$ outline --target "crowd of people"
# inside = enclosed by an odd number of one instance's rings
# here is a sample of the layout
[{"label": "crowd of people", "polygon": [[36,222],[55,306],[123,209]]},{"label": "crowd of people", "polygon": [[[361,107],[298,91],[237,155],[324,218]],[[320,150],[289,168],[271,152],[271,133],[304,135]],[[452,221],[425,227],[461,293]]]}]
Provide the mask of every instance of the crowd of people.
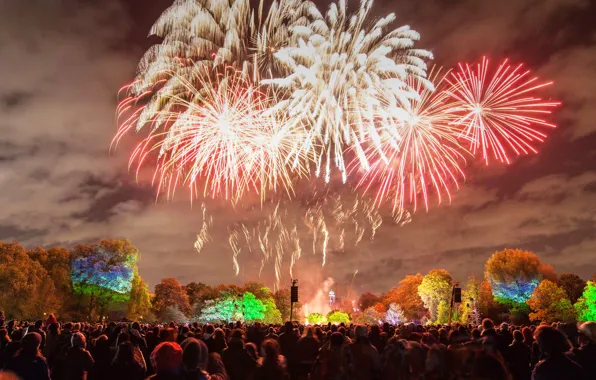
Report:
[{"label": "crowd of people", "polygon": [[502,324],[496,328],[490,319],[485,319],[480,326],[460,325],[443,326],[399,325],[335,325],[309,326],[288,322],[282,326],[234,323],[220,325],[182,324],[153,325],[130,322],[102,324],[76,323],[60,323],[52,316],[45,322],[40,320],[32,324],[12,320],[4,325],[0,320],[0,379],[19,378],[23,380],[140,380],[148,378],[154,380],[302,380],[306,379],[319,380],[449,380],[454,379],[495,380],[596,379],[596,322],[588,322],[577,326],[559,323],[520,327]]}]

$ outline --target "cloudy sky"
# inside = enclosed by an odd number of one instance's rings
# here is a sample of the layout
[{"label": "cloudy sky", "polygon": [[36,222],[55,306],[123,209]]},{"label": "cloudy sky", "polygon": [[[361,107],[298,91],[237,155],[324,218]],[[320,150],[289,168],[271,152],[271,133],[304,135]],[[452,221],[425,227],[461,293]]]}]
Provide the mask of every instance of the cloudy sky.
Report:
[{"label": "cloudy sky", "polygon": [[[108,237],[128,237],[141,251],[140,273],[152,286],[163,277],[177,277],[181,282],[202,281],[207,283],[240,282],[255,278],[261,258],[245,250],[239,254],[240,275],[234,275],[231,251],[227,243],[227,226],[236,222],[257,221],[265,215],[256,204],[245,203],[234,210],[222,203],[208,203],[208,209],[214,217],[213,242],[199,254],[192,247],[201,225],[200,207],[191,208],[187,197],[181,195],[172,201],[155,200],[155,193],[148,183],[137,183],[126,166],[133,139],[125,140],[115,153],[108,152],[116,127],[114,115],[118,89],[133,78],[137,61],[153,41],[145,38],[152,23],[171,1],[165,0],[30,0],[26,1],[0,0],[0,240],[17,240],[28,246],[72,245]],[[296,266],[296,275],[315,286],[329,276],[340,282],[350,282],[355,271],[354,288],[379,292],[395,284],[402,276],[439,267],[448,269],[458,281],[483,272],[483,264],[492,252],[506,247],[530,249],[560,272],[573,271],[586,278],[596,273],[596,54],[596,26],[590,16],[596,13],[596,3],[586,0],[442,0],[399,1],[377,0],[374,11],[379,15],[396,11],[398,23],[409,24],[422,33],[421,47],[432,50],[439,64],[451,65],[486,55],[498,60],[508,57],[515,62],[524,62],[542,77],[556,81],[549,94],[565,104],[553,116],[559,127],[552,132],[538,155],[521,157],[508,166],[471,164],[463,188],[455,194],[452,204],[414,214],[412,222],[400,228],[385,222],[376,233],[376,238],[328,255],[326,267],[320,268],[320,257],[306,257]],[[261,280],[273,284],[273,263],[268,263]]]}]

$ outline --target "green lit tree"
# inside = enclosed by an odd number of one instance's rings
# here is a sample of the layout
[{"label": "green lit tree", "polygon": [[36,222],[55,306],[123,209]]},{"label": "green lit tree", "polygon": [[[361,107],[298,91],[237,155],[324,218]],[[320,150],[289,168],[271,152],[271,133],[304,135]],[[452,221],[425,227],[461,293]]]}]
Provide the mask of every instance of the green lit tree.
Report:
[{"label": "green lit tree", "polygon": [[319,313],[310,313],[306,318],[309,324],[313,325],[317,324],[321,324],[326,322],[326,320],[325,316]]},{"label": "green lit tree", "polygon": [[263,322],[267,324],[282,324],[283,322],[282,318],[281,313],[277,308],[275,302],[273,298],[266,298],[263,302],[265,309],[264,315]]},{"label": "green lit tree", "polygon": [[331,323],[338,324],[344,323],[345,324],[349,324],[350,322],[350,318],[349,314],[341,311],[335,310],[328,313],[327,317],[327,321]]},{"label": "green lit tree", "polygon": [[572,305],[564,289],[558,286],[553,282],[549,280],[542,280],[533,292],[531,297],[526,302],[533,312],[529,313],[529,317],[531,321],[553,322],[571,322],[576,319],[576,315]]},{"label": "green lit tree", "polygon": [[243,318],[247,322],[261,321],[264,319],[266,310],[264,306],[262,301],[257,299],[254,294],[246,291],[243,295],[242,300],[241,307],[239,311]]},{"label": "green lit tree", "polygon": [[430,311],[430,320],[435,322],[438,318],[438,306],[441,301],[449,302],[452,289],[452,279],[450,273],[443,269],[434,269],[424,276],[418,288],[418,293],[424,303],[424,306]]},{"label": "green lit tree", "polygon": [[588,281],[582,295],[574,306],[579,321],[583,322],[592,321],[596,321],[596,281]]},{"label": "green lit tree", "polygon": [[228,296],[219,298],[215,300],[209,300],[205,301],[205,305],[202,309],[199,317],[199,321],[205,323],[210,323],[233,322],[231,321],[242,319],[239,311],[239,307],[242,302],[233,296],[229,295]]}]

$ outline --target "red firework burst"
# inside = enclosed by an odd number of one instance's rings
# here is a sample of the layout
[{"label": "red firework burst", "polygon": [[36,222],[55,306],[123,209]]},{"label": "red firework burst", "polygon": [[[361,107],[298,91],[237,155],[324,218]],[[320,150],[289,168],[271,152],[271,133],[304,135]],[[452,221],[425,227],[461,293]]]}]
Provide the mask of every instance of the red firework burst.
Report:
[{"label": "red firework burst", "polygon": [[484,161],[488,164],[490,154],[499,161],[509,163],[509,155],[513,152],[517,155],[537,152],[533,144],[544,141],[546,134],[541,130],[557,127],[544,119],[559,102],[544,100],[534,95],[536,91],[552,84],[552,82],[540,83],[537,77],[530,77],[530,70],[524,70],[522,64],[514,67],[506,59],[493,74],[489,69],[489,60],[485,57],[477,65],[459,64],[459,70],[451,73],[447,81],[451,86],[446,92],[453,100],[454,104],[450,112],[456,116],[453,123],[461,128],[460,137],[465,138],[465,142],[474,155],[481,150]]}]

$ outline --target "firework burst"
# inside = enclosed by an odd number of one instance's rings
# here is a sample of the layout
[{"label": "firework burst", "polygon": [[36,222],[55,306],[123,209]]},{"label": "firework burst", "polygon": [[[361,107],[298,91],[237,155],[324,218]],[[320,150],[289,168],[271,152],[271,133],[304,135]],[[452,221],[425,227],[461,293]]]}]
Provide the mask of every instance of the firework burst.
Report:
[{"label": "firework burst", "polygon": [[531,77],[529,70],[523,69],[523,65],[513,66],[506,60],[492,73],[489,69],[489,60],[485,57],[476,65],[459,65],[459,70],[454,72],[447,80],[452,86],[445,92],[453,99],[454,105],[451,111],[456,117],[453,123],[461,128],[460,136],[468,139],[470,151],[475,154],[481,153],[482,157],[487,164],[491,155],[499,161],[509,163],[511,152],[517,155],[537,152],[534,143],[544,141],[546,134],[540,130],[557,127],[542,118],[551,113],[552,108],[558,106],[560,102],[546,101],[534,95],[536,91],[552,84],[552,82],[539,82],[538,77]]},{"label": "firework burst", "polygon": [[[179,185],[189,186],[194,195],[213,198],[220,197],[236,201],[248,191],[253,191],[264,197],[266,192],[280,189],[292,193],[293,176],[300,173],[302,160],[295,160],[294,170],[290,170],[288,160],[296,150],[296,141],[301,141],[300,130],[285,114],[275,112],[270,106],[276,102],[275,98],[266,90],[249,82],[230,68],[223,74],[209,69],[198,73],[191,79],[177,78],[184,90],[180,95],[170,94],[167,99],[170,105],[168,110],[162,110],[154,121],[163,128],[153,128],[146,138],[140,143],[131,156],[131,163],[138,162],[139,169],[156,151],[157,157],[154,179],[159,188],[171,196]],[[134,117],[123,123],[117,139],[135,125],[137,121]]]},{"label": "firework burst", "polygon": [[367,152],[372,163],[370,169],[362,172],[358,185],[367,191],[372,188],[376,189],[376,203],[380,204],[386,201],[392,202],[394,212],[412,206],[415,212],[420,197],[425,208],[429,209],[429,196],[434,193],[437,197],[440,204],[444,196],[451,200],[451,186],[459,187],[458,183],[465,176],[461,167],[465,162],[465,150],[458,141],[459,129],[453,123],[456,117],[448,111],[453,107],[445,90],[447,71],[432,69],[428,78],[434,83],[435,91],[429,90],[419,78],[409,77],[408,84],[418,92],[418,98],[412,101],[404,121],[394,130],[387,129],[380,138],[387,161],[379,157],[375,148]]},{"label": "firework burst", "polygon": [[291,44],[278,50],[274,55],[287,74],[279,78],[262,80],[268,84],[291,91],[289,98],[281,101],[277,107],[303,120],[309,130],[301,149],[312,154],[316,167],[316,176],[323,175],[326,182],[330,180],[332,165],[340,171],[344,182],[347,178],[345,151],[352,150],[358,158],[362,168],[368,169],[369,164],[362,145],[365,140],[383,154],[379,129],[392,129],[407,116],[405,111],[410,102],[418,93],[408,86],[407,77],[414,76],[424,82],[426,65],[424,59],[431,58],[431,53],[411,47],[420,35],[406,26],[398,28],[386,33],[386,29],[395,19],[395,14],[390,14],[368,27],[373,0],[362,0],[358,12],[352,15],[348,13],[345,0],[332,4],[324,17],[317,11],[311,11],[311,22],[307,25],[298,25],[291,27]]}]

